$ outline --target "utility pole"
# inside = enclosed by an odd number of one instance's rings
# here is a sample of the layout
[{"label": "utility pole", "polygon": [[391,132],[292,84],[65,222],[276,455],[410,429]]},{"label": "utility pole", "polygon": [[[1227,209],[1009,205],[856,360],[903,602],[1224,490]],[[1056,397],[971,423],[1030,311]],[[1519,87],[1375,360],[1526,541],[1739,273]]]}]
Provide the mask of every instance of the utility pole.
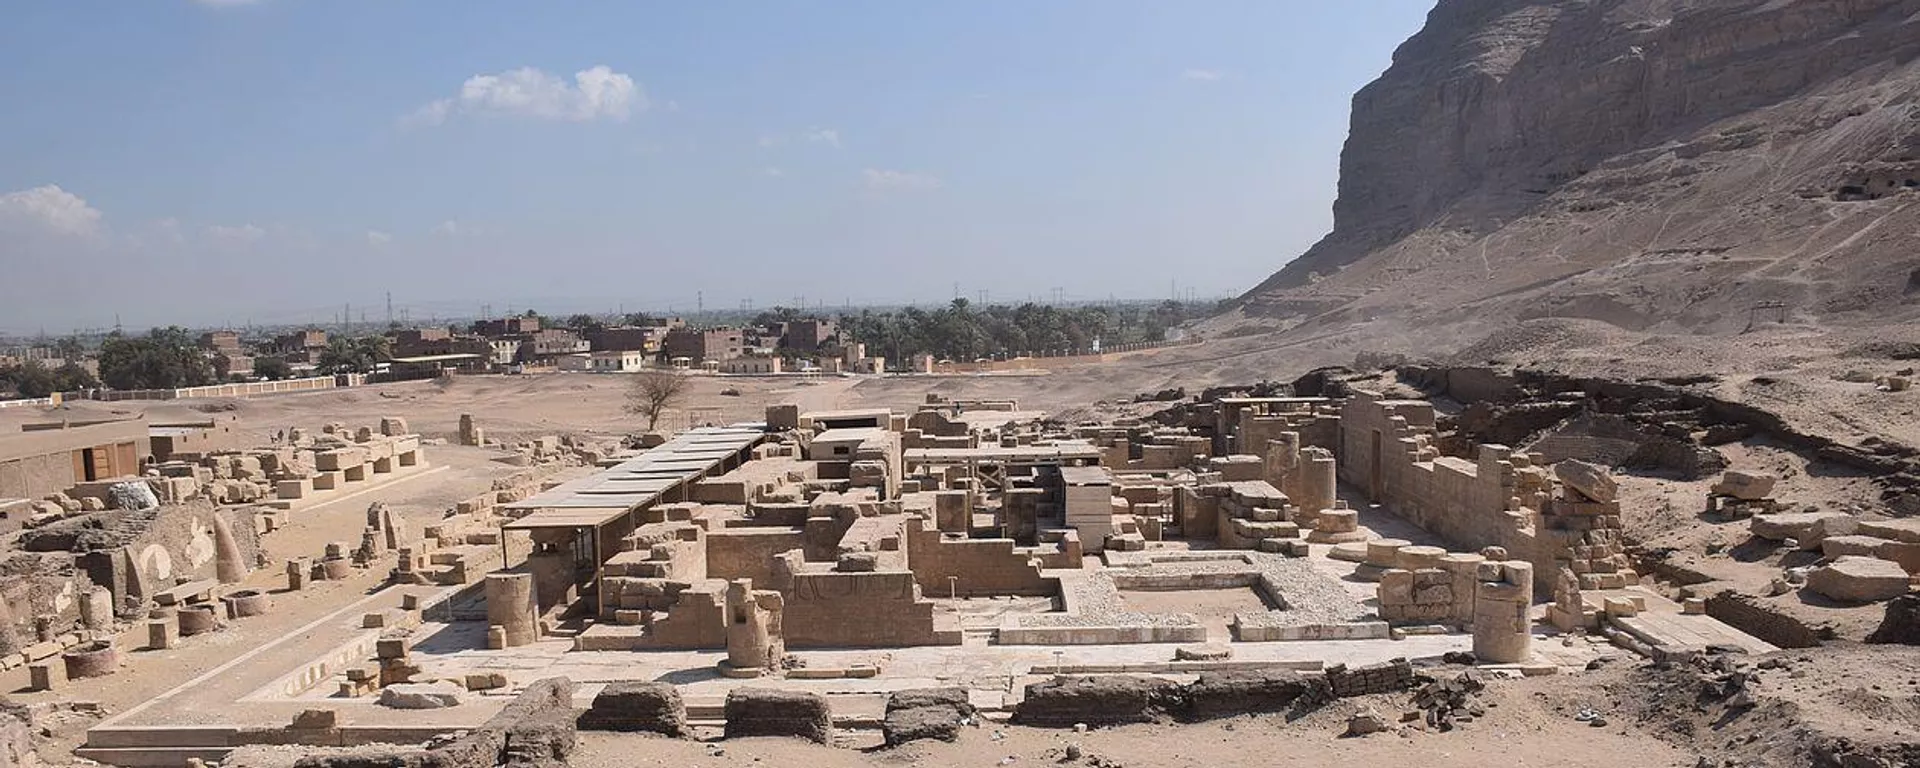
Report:
[{"label": "utility pole", "polygon": [[386,313],[386,322],[390,328],[394,322],[394,317],[391,292],[389,291],[385,293]]}]

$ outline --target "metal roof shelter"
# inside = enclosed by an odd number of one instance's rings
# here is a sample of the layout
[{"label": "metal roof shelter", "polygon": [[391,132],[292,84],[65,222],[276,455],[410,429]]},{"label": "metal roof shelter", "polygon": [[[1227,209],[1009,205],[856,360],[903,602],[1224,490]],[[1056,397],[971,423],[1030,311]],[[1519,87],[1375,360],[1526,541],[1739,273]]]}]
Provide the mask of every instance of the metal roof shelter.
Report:
[{"label": "metal roof shelter", "polygon": [[903,459],[908,465],[933,464],[995,463],[1028,465],[1049,464],[1063,464],[1075,461],[1098,461],[1105,455],[1101,449],[1088,443],[1062,443],[1050,445],[1033,445],[1009,447],[995,446],[983,446],[975,448],[918,448],[903,451]]},{"label": "metal roof shelter", "polygon": [[505,509],[534,511],[503,526],[507,530],[600,527],[711,474],[715,469],[730,470],[767,434],[760,424],[692,429],[638,456],[584,478],[576,479],[517,502],[500,505]]}]

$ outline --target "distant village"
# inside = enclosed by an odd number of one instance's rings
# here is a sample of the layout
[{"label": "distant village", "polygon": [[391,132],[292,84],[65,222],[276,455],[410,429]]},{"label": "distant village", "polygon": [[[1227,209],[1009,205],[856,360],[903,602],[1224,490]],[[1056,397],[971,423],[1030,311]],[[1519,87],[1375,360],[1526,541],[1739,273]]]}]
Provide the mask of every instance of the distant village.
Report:
[{"label": "distant village", "polygon": [[45,399],[57,393],[157,390],[339,376],[352,384],[423,379],[454,374],[564,372],[613,373],[666,370],[743,375],[805,374],[962,373],[1017,367],[1025,360],[1093,355],[1158,346],[1182,338],[1177,325],[1211,310],[1211,304],[1170,301],[1129,305],[1064,307],[1034,305],[978,307],[958,299],[934,311],[871,312],[829,318],[778,307],[737,323],[697,324],[683,318],[646,315],[546,317],[534,311],[443,326],[406,327],[394,322],[378,333],[349,326],[328,330],[319,325],[270,331],[154,329],[143,335],[109,334],[90,345],[72,337],[0,347],[0,400]]}]

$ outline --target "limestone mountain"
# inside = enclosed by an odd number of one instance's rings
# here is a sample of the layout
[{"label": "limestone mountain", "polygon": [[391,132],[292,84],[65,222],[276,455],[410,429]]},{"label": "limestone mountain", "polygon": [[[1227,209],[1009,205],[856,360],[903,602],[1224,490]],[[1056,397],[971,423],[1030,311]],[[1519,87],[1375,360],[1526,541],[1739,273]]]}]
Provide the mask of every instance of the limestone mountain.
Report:
[{"label": "limestone mountain", "polygon": [[1768,319],[1835,327],[1885,324],[1920,314],[1920,0],[1439,0],[1423,29],[1398,48],[1389,70],[1355,96],[1330,235],[1242,297],[1234,322],[1281,323],[1294,337],[1372,327],[1371,336],[1403,335],[1408,346],[1455,347],[1519,321],[1548,317],[1599,321],[1627,332],[1733,333]]}]

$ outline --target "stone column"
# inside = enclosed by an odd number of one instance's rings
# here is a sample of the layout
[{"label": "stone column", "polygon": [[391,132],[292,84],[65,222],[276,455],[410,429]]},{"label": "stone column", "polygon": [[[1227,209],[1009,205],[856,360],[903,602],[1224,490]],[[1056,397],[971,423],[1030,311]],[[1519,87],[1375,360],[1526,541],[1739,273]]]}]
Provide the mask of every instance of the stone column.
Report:
[{"label": "stone column", "polygon": [[80,602],[81,623],[87,630],[104,631],[112,629],[115,623],[114,602],[111,591],[103,587],[94,586],[88,589]]},{"label": "stone column", "polygon": [[213,520],[216,575],[219,583],[232,584],[244,581],[250,569],[241,552],[227,519],[216,513]]},{"label": "stone column", "polygon": [[784,596],[775,590],[756,591],[756,605],[766,612],[766,625],[768,637],[767,659],[770,668],[777,668],[781,661],[786,655],[783,624]]},{"label": "stone column", "polygon": [[1285,489],[1289,496],[1306,514],[1315,515],[1333,508],[1336,494],[1336,462],[1334,456],[1324,448],[1308,447],[1300,451],[1299,465],[1295,473],[1295,488]]},{"label": "stone column", "polygon": [[1295,489],[1293,485],[1300,463],[1300,438],[1297,432],[1288,431],[1279,433],[1276,438],[1268,441],[1265,462],[1265,480],[1291,498],[1294,497]]},{"label": "stone column", "polygon": [[493,573],[486,576],[484,592],[489,626],[500,628],[501,647],[508,648],[526,645],[536,641],[539,635],[533,600],[533,576],[527,573]]},{"label": "stone column", "polygon": [[4,594],[0,594],[0,656],[11,656],[20,652],[23,646],[16,631],[13,615]]},{"label": "stone column", "polygon": [[1530,659],[1531,623],[1528,616],[1532,592],[1532,566],[1524,561],[1501,562],[1502,581],[1482,581],[1477,587],[1473,621],[1473,652],[1480,663],[1521,663]]},{"label": "stone column", "polygon": [[751,579],[736,579],[729,583],[726,594],[727,644],[728,657],[721,667],[722,673],[730,677],[755,677],[768,667],[768,651],[770,638],[766,622],[754,596]]},{"label": "stone column", "polygon": [[1441,558],[1441,567],[1448,571],[1454,598],[1450,617],[1455,624],[1466,625],[1473,621],[1477,599],[1478,569],[1485,559],[1482,555],[1471,553],[1449,553]]}]

